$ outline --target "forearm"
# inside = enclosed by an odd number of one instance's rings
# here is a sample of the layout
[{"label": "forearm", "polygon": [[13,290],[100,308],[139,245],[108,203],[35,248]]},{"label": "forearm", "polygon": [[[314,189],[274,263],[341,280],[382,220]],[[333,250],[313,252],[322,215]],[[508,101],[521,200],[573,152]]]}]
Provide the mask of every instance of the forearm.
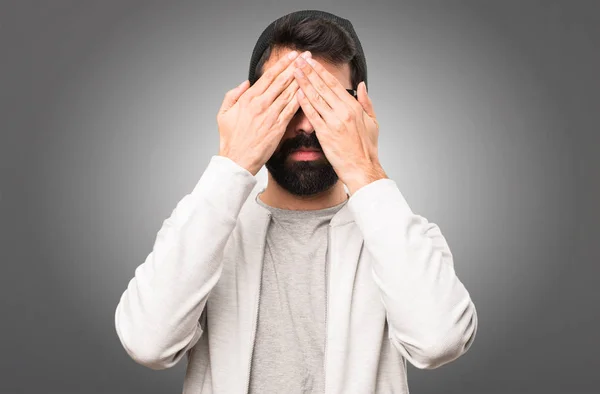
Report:
[{"label": "forearm", "polygon": [[137,362],[155,369],[167,368],[176,364],[186,351],[196,343],[202,333],[198,322],[211,290],[219,279],[222,269],[222,257],[227,242],[234,228],[241,208],[257,181],[250,173],[222,157],[214,156],[193,191],[182,199],[158,232],[152,251],[141,265],[136,268],[135,274],[122,296],[115,312],[115,324],[120,340],[127,351]]},{"label": "forearm", "polygon": [[434,368],[454,360],[467,350],[473,340],[477,326],[476,310],[468,292],[455,273],[452,254],[438,226],[413,213],[393,180],[381,179],[358,190],[349,200],[349,206],[364,237],[365,246],[372,259],[373,278],[381,290],[382,301],[386,310],[391,340],[401,353],[416,366],[422,368]]}]

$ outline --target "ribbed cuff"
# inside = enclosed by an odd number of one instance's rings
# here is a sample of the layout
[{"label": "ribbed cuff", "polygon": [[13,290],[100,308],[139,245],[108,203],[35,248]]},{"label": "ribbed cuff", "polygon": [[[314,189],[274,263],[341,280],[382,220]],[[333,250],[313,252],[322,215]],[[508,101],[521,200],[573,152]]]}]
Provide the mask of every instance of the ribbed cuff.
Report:
[{"label": "ribbed cuff", "polygon": [[388,178],[383,178],[370,183],[362,187],[352,194],[348,201],[348,207],[360,228],[365,229],[371,228],[371,226],[378,227],[391,218],[406,217],[413,215],[412,211],[406,200],[400,191],[395,181]]},{"label": "ribbed cuff", "polygon": [[237,217],[244,203],[259,180],[247,170],[228,158],[220,155],[213,155],[207,167],[191,193],[194,197],[202,200],[210,204],[220,212],[228,214],[232,217]]}]

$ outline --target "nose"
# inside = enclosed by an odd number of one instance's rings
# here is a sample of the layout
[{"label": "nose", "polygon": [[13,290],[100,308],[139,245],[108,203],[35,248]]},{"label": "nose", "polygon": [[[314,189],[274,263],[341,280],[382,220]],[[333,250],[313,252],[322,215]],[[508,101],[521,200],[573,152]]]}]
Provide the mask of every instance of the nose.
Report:
[{"label": "nose", "polygon": [[309,119],[306,115],[300,107],[294,116],[294,123],[295,125],[294,130],[297,131],[303,131],[307,133],[311,133],[314,132],[314,128]]}]

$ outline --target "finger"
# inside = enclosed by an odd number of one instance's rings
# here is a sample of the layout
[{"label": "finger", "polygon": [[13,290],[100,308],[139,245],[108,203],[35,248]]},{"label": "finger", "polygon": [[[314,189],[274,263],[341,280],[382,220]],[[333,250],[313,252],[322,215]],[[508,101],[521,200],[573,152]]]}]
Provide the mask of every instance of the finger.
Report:
[{"label": "finger", "polygon": [[326,132],[329,130],[328,126],[325,121],[307,98],[305,94],[302,93],[302,90],[299,90],[296,95],[299,103],[304,113],[307,117],[314,128],[316,133],[321,133]]},{"label": "finger", "polygon": [[[317,112],[320,117],[329,125],[334,129],[341,130],[344,117],[349,111],[336,95],[336,108],[343,108],[336,112],[320,95],[314,87],[305,76],[296,76],[296,79],[303,93],[300,98],[304,98],[310,105],[313,110]],[[295,70],[298,72],[302,70]]]},{"label": "finger", "polygon": [[[281,112],[277,119],[277,123],[281,125],[285,125],[287,126],[294,116],[300,107],[297,95],[297,90],[292,98]],[[282,130],[285,131],[285,126]]]},{"label": "finger", "polygon": [[357,114],[362,112],[362,108],[358,104],[356,99],[348,93],[345,86],[320,63],[314,59],[312,58],[306,60],[308,64],[301,68],[304,73],[315,88],[319,93],[330,105],[333,109],[337,111],[341,109],[331,105],[336,101],[336,95],[339,100],[347,105],[350,109],[354,110]]},{"label": "finger", "polygon": [[309,63],[298,58],[294,63],[297,65],[295,76],[304,92],[315,108],[323,117],[327,121],[332,115],[327,115],[324,111],[328,110],[337,114],[343,119],[345,118],[347,113],[351,111],[339,97],[329,87],[312,67]]},{"label": "finger", "polygon": [[219,110],[218,113],[223,113],[230,109],[239,99],[242,94],[246,91],[249,86],[249,82],[246,78],[246,80],[236,87],[228,91],[225,95],[225,97]]},{"label": "finger", "polygon": [[359,102],[367,114],[372,118],[376,117],[372,102],[368,94],[364,80],[358,86],[357,98]]},{"label": "finger", "polygon": [[266,115],[268,120],[276,120],[279,116],[282,111],[288,104],[293,98],[296,92],[299,88],[297,81],[292,79],[290,83],[287,87],[272,104],[269,108]]},{"label": "finger", "polygon": [[[280,73],[274,81],[260,97],[260,100],[263,101],[263,105],[270,106],[287,86],[294,80],[293,74],[295,67],[293,61],[284,71]],[[310,52],[305,50],[299,57],[304,57],[302,58],[310,57]]]},{"label": "finger", "polygon": [[249,92],[252,97],[257,97],[264,93],[267,89],[272,83],[280,74],[282,72],[288,68],[288,67],[298,55],[298,51],[293,51],[288,54],[282,57],[271,67],[266,70],[251,88],[251,92]]}]

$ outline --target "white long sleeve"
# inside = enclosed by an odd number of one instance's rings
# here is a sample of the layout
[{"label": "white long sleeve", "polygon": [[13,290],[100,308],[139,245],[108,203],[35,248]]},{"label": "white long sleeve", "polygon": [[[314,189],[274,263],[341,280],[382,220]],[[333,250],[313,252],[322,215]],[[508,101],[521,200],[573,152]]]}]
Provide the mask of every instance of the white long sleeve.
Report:
[{"label": "white long sleeve", "polygon": [[372,257],[372,272],[374,280],[380,288],[382,301],[386,310],[390,339],[399,352],[417,368],[432,369],[453,361],[468,350],[474,340],[478,323],[476,310],[468,292],[455,273],[452,253],[438,226],[419,215],[413,213],[394,181],[390,179],[380,179],[357,190],[350,198],[348,204],[364,237],[365,247]]},{"label": "white long sleeve", "polygon": [[228,158],[214,155],[194,189],[179,202],[169,218],[165,220],[156,237],[153,249],[142,264],[136,268],[135,273],[121,297],[115,312],[115,325],[118,336],[127,353],[137,362],[153,369],[163,369],[173,367],[199,339],[202,334],[199,320],[211,291],[221,276],[223,251],[236,223],[241,208],[257,182],[252,174]]}]

